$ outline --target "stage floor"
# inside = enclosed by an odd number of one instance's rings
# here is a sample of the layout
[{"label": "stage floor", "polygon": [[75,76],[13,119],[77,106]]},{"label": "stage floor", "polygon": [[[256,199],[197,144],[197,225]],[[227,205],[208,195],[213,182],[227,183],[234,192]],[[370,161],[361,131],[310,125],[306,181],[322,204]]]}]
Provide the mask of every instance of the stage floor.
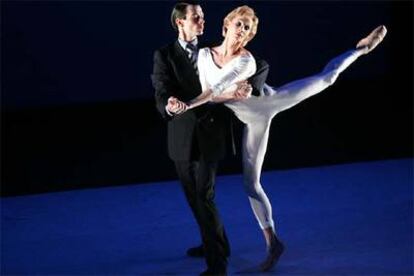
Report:
[{"label": "stage floor", "polygon": [[[196,275],[205,269],[204,260],[185,257],[186,248],[200,244],[198,231],[178,182],[168,182],[141,184],[2,198],[1,203],[1,275],[94,275]],[[289,275],[413,275],[413,159],[400,159],[279,171],[270,171],[263,174],[262,183],[272,203],[278,235],[284,241],[286,248],[276,269],[266,274]],[[216,201],[231,244],[232,254],[229,260],[229,275],[259,264],[265,255],[265,244],[243,188],[241,175],[218,176],[216,187]]]}]

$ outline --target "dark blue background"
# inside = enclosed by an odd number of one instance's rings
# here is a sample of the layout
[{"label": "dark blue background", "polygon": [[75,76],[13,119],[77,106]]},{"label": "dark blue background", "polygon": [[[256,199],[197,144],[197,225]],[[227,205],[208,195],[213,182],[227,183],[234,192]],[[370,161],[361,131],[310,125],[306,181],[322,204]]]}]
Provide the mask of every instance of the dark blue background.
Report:
[{"label": "dark blue background", "polygon": [[[3,44],[2,51],[3,106],[10,108],[91,102],[118,101],[151,98],[153,93],[149,77],[152,70],[152,54],[155,49],[175,39],[175,34],[169,23],[169,16],[174,2],[106,1],[6,1],[2,3],[2,30]],[[255,9],[260,19],[258,34],[248,47],[256,54],[267,60],[272,67],[268,83],[275,86],[315,73],[333,56],[354,46],[358,39],[379,24],[391,24],[393,13],[393,7],[390,2],[294,2],[246,1],[242,2],[208,2],[202,3],[206,18],[205,41],[221,41],[222,18],[237,5],[247,4]],[[385,51],[380,51],[371,59],[369,71],[362,66],[355,66],[345,77],[351,79],[374,78],[389,74],[393,57],[387,56]],[[391,38],[394,30],[390,25]]]},{"label": "dark blue background", "polygon": [[[150,78],[154,50],[176,39],[176,35],[170,26],[169,17],[174,2],[106,1],[1,1],[1,61],[2,195],[43,192],[95,186],[150,182],[176,178],[173,163],[167,158],[166,139],[166,124],[160,117],[155,108]],[[272,2],[268,1],[218,2],[213,1],[202,3],[206,18],[205,40],[211,42],[220,41],[222,18],[232,9],[242,4],[248,4],[256,10],[260,20],[257,37],[247,46],[253,53],[267,60],[271,67],[267,83],[276,87],[290,81],[318,73],[331,58],[355,46],[358,40],[380,24],[385,24],[389,31],[383,43],[370,54],[360,59],[341,75],[336,83],[325,91],[280,114],[273,120],[264,170],[326,165],[359,161],[409,157],[413,156],[413,1],[368,1],[364,2],[320,1]],[[219,174],[241,173],[240,155],[228,156],[219,166]],[[240,148],[241,125],[236,125],[237,148]]]}]

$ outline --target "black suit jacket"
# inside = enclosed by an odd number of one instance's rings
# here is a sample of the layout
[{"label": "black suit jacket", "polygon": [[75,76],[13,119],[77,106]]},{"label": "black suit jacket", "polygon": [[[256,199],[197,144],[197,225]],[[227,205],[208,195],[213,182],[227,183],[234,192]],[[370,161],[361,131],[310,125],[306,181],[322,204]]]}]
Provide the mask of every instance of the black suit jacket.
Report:
[{"label": "black suit jacket", "polygon": [[[195,70],[192,66],[186,53],[177,41],[155,51],[153,73],[151,77],[155,93],[156,106],[162,117],[168,121],[168,147],[169,157],[173,160],[177,161],[182,160],[190,160],[195,156],[202,156],[205,160],[212,161],[216,161],[224,157],[226,150],[226,145],[229,140],[230,121],[231,111],[221,104],[208,103],[175,116],[169,116],[165,110],[169,97],[173,96],[182,101],[188,101],[198,96],[201,92],[201,85]],[[268,66],[266,62],[259,60],[257,63],[257,73],[249,81],[253,87],[253,94],[257,95],[262,88],[268,73]]]}]

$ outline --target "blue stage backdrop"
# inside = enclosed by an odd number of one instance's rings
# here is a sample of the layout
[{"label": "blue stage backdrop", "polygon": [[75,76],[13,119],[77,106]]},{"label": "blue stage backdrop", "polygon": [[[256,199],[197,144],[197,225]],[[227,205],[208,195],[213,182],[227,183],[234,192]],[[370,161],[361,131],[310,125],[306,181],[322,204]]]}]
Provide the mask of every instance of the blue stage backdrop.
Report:
[{"label": "blue stage backdrop", "polygon": [[[10,109],[41,106],[68,105],[79,103],[109,102],[152,98],[153,93],[149,76],[152,69],[152,56],[155,49],[173,40],[176,36],[170,25],[169,17],[173,2],[127,1],[2,1],[2,58],[3,107]],[[271,69],[268,83],[276,86],[295,79],[317,72],[329,58],[355,45],[356,41],[378,24],[390,25],[394,15],[392,2],[350,2],[326,1],[320,2],[302,1],[286,2],[253,1],[231,2],[212,1],[202,3],[206,18],[206,27],[203,39],[210,42],[220,41],[223,17],[233,8],[242,4],[248,4],[256,10],[260,20],[257,37],[249,44],[249,49],[269,62]],[[393,61],[386,51],[380,51],[373,56],[368,71],[363,65],[354,67],[344,78],[353,79],[380,78],[390,73]]]},{"label": "blue stage backdrop", "polygon": [[[96,186],[149,182],[176,179],[175,168],[167,156],[166,139],[166,127],[155,108],[150,78],[154,50],[177,39],[170,25],[169,18],[174,1],[1,1],[1,79],[2,133],[1,178],[3,195],[24,194]],[[269,62],[270,72],[267,83],[275,87],[319,72],[331,58],[355,46],[358,40],[378,25],[385,24],[389,31],[384,41],[374,52],[360,59],[341,75],[334,86],[276,117],[272,124],[268,149],[263,170],[325,165],[370,160],[409,157],[413,156],[413,1],[244,1],[234,2],[209,1],[202,3],[206,18],[204,41],[214,43],[221,40],[222,20],[230,10],[245,3],[256,10],[260,21],[257,35],[247,48]],[[219,168],[219,174],[241,173],[240,154],[235,156],[228,155]],[[236,135],[239,149],[241,126],[237,124]]]}]

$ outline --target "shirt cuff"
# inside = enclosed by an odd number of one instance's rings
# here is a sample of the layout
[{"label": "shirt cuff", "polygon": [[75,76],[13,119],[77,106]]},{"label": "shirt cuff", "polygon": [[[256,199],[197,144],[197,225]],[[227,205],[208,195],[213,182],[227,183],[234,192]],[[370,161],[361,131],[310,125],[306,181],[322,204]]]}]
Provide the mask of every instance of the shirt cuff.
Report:
[{"label": "shirt cuff", "polygon": [[165,106],[165,110],[167,114],[171,117],[175,115],[174,114],[170,112],[169,111],[167,107],[168,106]]}]

